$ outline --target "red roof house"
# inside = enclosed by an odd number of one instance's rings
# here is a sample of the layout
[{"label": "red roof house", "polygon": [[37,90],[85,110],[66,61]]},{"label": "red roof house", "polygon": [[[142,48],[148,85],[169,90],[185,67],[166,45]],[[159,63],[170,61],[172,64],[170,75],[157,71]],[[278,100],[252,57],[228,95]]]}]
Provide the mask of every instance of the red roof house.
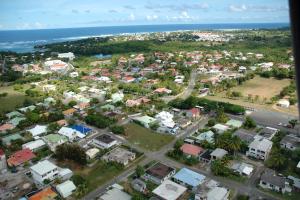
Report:
[{"label": "red roof house", "polygon": [[200,156],[198,155],[204,151],[204,149],[198,146],[191,144],[183,144],[180,149],[181,149],[182,152],[187,155],[196,156]]},{"label": "red roof house", "polygon": [[186,112],[188,117],[196,118],[200,117],[200,109],[198,108],[193,108],[191,109]]},{"label": "red roof house", "polygon": [[25,162],[29,161],[37,156],[29,149],[22,149],[24,150],[20,150],[11,155],[9,159],[7,161],[8,165],[11,166],[18,166],[25,163]]}]

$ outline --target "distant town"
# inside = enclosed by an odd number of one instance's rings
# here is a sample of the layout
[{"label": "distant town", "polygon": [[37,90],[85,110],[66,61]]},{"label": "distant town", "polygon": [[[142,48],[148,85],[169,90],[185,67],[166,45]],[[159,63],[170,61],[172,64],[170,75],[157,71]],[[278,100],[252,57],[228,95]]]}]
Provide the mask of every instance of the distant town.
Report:
[{"label": "distant town", "polygon": [[27,53],[0,52],[1,75],[0,80],[0,199],[48,200],[52,199],[149,200],[163,200],[292,199],[300,199],[300,141],[294,66],[290,29],[258,30],[185,31],[133,34],[90,38],[76,41],[39,45],[35,47],[36,51]]}]

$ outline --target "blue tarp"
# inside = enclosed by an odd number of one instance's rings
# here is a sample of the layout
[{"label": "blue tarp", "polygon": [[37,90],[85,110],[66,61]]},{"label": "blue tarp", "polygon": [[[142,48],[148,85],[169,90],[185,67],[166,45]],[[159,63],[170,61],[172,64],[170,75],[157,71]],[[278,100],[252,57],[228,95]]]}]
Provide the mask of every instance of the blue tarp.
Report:
[{"label": "blue tarp", "polygon": [[204,181],[205,177],[204,175],[198,173],[193,171],[186,168],[182,168],[180,171],[175,174],[173,178],[190,186],[195,187],[199,185]]},{"label": "blue tarp", "polygon": [[69,128],[71,128],[82,133],[82,134],[86,134],[85,135],[91,131],[92,129],[89,128],[82,125],[74,125]]}]

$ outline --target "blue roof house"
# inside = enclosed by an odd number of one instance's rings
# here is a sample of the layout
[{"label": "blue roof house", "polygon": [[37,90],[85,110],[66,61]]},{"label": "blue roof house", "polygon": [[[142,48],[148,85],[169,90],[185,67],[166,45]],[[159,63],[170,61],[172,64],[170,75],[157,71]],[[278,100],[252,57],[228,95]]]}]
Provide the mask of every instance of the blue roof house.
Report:
[{"label": "blue roof house", "polygon": [[189,188],[190,189],[194,190],[195,189],[201,184],[203,183],[206,177],[203,175],[186,168],[183,168],[173,176],[174,181]]},{"label": "blue roof house", "polygon": [[75,130],[80,132],[81,133],[85,135],[89,134],[92,130],[91,128],[86,127],[82,125],[74,125],[69,128],[71,128]]}]

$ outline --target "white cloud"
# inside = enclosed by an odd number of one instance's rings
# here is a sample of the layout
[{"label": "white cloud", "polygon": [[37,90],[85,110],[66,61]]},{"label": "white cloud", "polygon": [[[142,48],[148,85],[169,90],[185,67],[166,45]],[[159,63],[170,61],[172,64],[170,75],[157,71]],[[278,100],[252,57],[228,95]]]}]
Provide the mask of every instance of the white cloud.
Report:
[{"label": "white cloud", "polygon": [[148,21],[153,21],[158,19],[158,16],[156,15],[147,15],[146,18]]},{"label": "white cloud", "polygon": [[235,12],[242,12],[247,10],[247,6],[244,4],[242,5],[231,5],[229,6],[229,10]]},{"label": "white cloud", "polygon": [[136,19],[134,14],[132,13],[129,15],[129,19],[130,21],[134,21]]},{"label": "white cloud", "polygon": [[181,15],[175,16],[166,16],[167,21],[195,21],[199,19],[199,17],[195,16],[191,16],[187,13],[189,12],[183,11],[179,14]]}]

